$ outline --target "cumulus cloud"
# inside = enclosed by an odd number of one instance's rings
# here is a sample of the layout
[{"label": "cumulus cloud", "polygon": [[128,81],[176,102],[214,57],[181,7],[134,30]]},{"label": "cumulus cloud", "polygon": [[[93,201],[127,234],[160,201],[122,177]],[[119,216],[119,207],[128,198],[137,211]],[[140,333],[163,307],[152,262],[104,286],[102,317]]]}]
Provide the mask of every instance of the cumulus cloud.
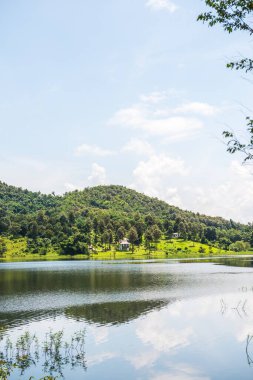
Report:
[{"label": "cumulus cloud", "polygon": [[154,350],[152,351],[146,352],[142,352],[136,355],[126,357],[126,360],[130,362],[136,370],[138,370],[144,367],[146,368],[148,367],[152,367],[152,366],[155,362],[160,357],[160,353]]},{"label": "cumulus cloud", "polygon": [[240,220],[245,222],[252,221],[252,205],[253,193],[252,168],[249,166],[243,166],[237,161],[232,161],[228,170],[227,177],[222,181],[217,182],[215,186],[193,186],[185,188],[185,195],[182,197],[185,198],[185,205],[189,208],[196,211],[199,210],[211,215],[217,215],[236,220]]},{"label": "cumulus cloud", "polygon": [[83,144],[79,146],[78,146],[75,151],[75,155],[78,156],[90,155],[101,156],[101,157],[113,155],[116,153],[112,150],[104,149],[96,145]]},{"label": "cumulus cloud", "polygon": [[2,156],[0,160],[0,177],[2,181],[15,186],[26,188],[32,191],[40,191],[43,193],[50,193],[53,191],[57,193],[64,191],[64,183],[68,182],[71,172],[71,170],[68,162],[55,161],[51,160],[38,160],[28,156],[9,156],[4,157]]},{"label": "cumulus cloud", "polygon": [[65,182],[64,186],[67,192],[68,191],[81,190],[87,186],[106,185],[108,182],[106,170],[104,167],[96,163],[93,163],[91,168],[91,172],[86,181],[80,182],[82,181],[76,181],[79,183]]},{"label": "cumulus cloud", "polygon": [[178,193],[178,190],[176,186],[172,186],[173,178],[178,178],[178,176],[184,176],[188,174],[189,170],[183,160],[179,158],[173,158],[165,154],[153,154],[146,160],[140,161],[133,172],[134,181],[131,186],[137,190],[141,191],[150,196],[157,197],[177,206],[182,206],[182,202]]},{"label": "cumulus cloud", "polygon": [[190,103],[186,103],[181,106],[180,106],[175,109],[175,113],[192,113],[207,116],[212,116],[216,114],[219,110],[218,107],[216,107],[207,103],[197,102],[188,102]]},{"label": "cumulus cloud", "polygon": [[103,352],[96,355],[91,355],[87,357],[87,365],[90,367],[95,366],[110,360],[113,359],[118,356],[118,354],[113,352]]},{"label": "cumulus cloud", "polygon": [[104,343],[108,341],[109,337],[109,331],[108,327],[104,326],[99,326],[101,327],[91,327],[91,330],[93,334],[96,346]]},{"label": "cumulus cloud", "polygon": [[175,12],[177,10],[177,6],[170,0],[149,0],[146,2],[146,6],[153,10],[157,11],[161,10],[165,10],[171,13]]},{"label": "cumulus cloud", "polygon": [[71,192],[77,190],[82,190],[82,187],[78,185],[72,184],[74,183],[66,182],[64,185],[65,188],[67,192]]},{"label": "cumulus cloud", "polygon": [[151,345],[156,351],[161,352],[168,352],[176,350],[180,348],[188,346],[190,344],[190,340],[193,334],[193,331],[191,327],[186,327],[182,329],[169,328],[165,320],[155,313],[149,316],[146,320],[139,324],[136,330],[136,334],[141,341],[145,344]]},{"label": "cumulus cloud", "polygon": [[132,152],[136,154],[137,155],[145,155],[149,156],[154,153],[154,150],[151,144],[144,140],[135,138],[133,139],[132,139],[122,148],[123,152]]},{"label": "cumulus cloud", "polygon": [[88,183],[93,186],[96,185],[103,185],[108,183],[107,178],[106,169],[102,166],[96,163],[93,163],[92,166],[92,170],[90,175],[88,178]]},{"label": "cumulus cloud", "polygon": [[200,212],[207,215],[218,216],[246,223],[252,221],[253,177],[253,170],[252,166],[246,166],[235,160],[231,162],[227,168],[225,166],[225,174],[220,178],[216,180],[214,185],[210,177],[206,183],[200,178],[207,177],[206,169],[202,172],[198,173],[199,180],[196,178],[192,180],[195,171],[194,167],[189,167],[183,159],[174,157],[164,153],[158,153],[152,152],[147,149],[147,157],[139,161],[133,171],[133,179],[129,186],[130,187],[147,195],[161,199],[173,205],[196,212]]},{"label": "cumulus cloud", "polygon": [[[167,104],[164,104],[164,99],[167,99],[168,104],[168,95],[166,97],[164,92],[160,93],[153,93],[146,96],[142,95],[138,103],[128,107],[118,110],[109,121],[109,125],[116,126],[120,126],[137,130],[147,133],[149,135],[153,135],[168,139],[180,139],[188,137],[194,134],[204,126],[202,120],[191,115],[182,115],[182,110],[180,107],[172,108]],[[206,106],[206,113],[207,111],[207,104]],[[203,114],[203,108],[202,110],[202,116]]]}]

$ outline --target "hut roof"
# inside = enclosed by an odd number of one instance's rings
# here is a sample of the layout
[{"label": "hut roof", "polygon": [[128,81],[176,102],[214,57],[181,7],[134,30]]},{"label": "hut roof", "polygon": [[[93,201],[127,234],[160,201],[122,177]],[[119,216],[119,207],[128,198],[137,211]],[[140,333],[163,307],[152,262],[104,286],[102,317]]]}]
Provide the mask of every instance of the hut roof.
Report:
[{"label": "hut roof", "polygon": [[125,238],[119,242],[121,243],[119,244],[125,245],[129,245],[130,244],[127,238]]}]

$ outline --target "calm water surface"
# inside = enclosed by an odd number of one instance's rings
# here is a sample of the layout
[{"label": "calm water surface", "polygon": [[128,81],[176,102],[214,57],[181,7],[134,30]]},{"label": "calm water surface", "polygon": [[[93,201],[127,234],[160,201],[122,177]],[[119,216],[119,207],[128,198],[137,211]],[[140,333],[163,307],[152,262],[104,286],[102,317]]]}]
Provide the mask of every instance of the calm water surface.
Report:
[{"label": "calm water surface", "polygon": [[[12,353],[19,337],[29,331],[31,335],[36,334],[37,340],[31,347],[31,360],[21,369],[16,369],[9,379],[28,379],[33,376],[37,379],[49,374],[73,380],[85,379],[90,380],[116,379],[161,380],[253,379],[253,263],[251,258],[243,258],[211,262],[141,261],[115,261],[105,262],[83,261],[19,263],[0,263],[0,352],[4,358],[8,357],[8,338],[12,343]],[[51,334],[62,331],[62,342],[68,342],[69,346],[62,346],[53,365],[40,351],[51,330]],[[78,339],[71,345],[71,341],[77,332],[84,333],[84,343],[80,349]]]}]

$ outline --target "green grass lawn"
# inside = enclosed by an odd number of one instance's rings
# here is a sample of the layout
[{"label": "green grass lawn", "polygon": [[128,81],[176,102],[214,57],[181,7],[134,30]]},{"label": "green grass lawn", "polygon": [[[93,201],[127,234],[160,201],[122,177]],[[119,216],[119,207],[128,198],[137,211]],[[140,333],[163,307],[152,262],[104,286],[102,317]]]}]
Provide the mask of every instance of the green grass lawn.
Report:
[{"label": "green grass lawn", "polygon": [[233,251],[228,251],[212,246],[206,244],[202,244],[197,242],[188,241],[184,241],[181,239],[175,239],[171,240],[162,240],[154,247],[148,252],[142,244],[140,247],[135,247],[133,255],[131,252],[122,252],[116,251],[113,246],[112,250],[106,252],[102,251],[99,251],[95,254],[90,255],[94,259],[114,259],[112,258],[122,259],[133,258],[137,259],[154,258],[201,258],[217,256],[246,255],[253,254],[253,251],[242,252],[238,253]]},{"label": "green grass lawn", "polygon": [[[157,245],[153,245],[150,251],[146,250],[143,245],[134,248],[134,252],[121,252],[116,249],[116,245],[112,245],[110,250],[105,251],[101,247],[97,249],[96,253],[93,253],[89,255],[75,255],[74,258],[79,259],[89,258],[95,260],[122,259],[135,259],[158,258],[156,259],[169,258],[177,259],[184,258],[201,258],[218,256],[247,255],[253,254],[252,250],[238,253],[233,251],[226,251],[210,245],[189,241],[184,241],[181,239],[173,239],[171,240],[161,240]],[[29,252],[27,249],[26,239],[23,238],[12,240],[5,238],[5,240],[7,247],[7,251],[2,259],[2,260],[7,261],[18,260],[16,261],[27,260],[53,260],[70,258],[70,256],[59,255],[59,253],[52,248],[48,251],[46,255],[41,255]]]}]

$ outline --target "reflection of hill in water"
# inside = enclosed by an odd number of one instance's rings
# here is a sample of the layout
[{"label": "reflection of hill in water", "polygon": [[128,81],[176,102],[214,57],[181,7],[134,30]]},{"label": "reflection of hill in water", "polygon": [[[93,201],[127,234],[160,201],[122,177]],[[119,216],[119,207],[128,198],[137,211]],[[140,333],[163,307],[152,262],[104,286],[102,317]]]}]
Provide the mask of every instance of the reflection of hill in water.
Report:
[{"label": "reflection of hill in water", "polygon": [[42,263],[37,268],[32,266],[30,268],[28,263],[24,268],[19,269],[14,266],[8,269],[0,270],[0,311],[1,309],[1,296],[17,296],[23,298],[27,295],[36,294],[48,292],[71,292],[104,293],[108,293],[132,291],[150,288],[157,289],[165,285],[172,285],[175,280],[173,273],[161,273],[157,272],[156,267],[149,271],[149,267],[132,266],[130,267],[122,265],[106,265],[91,263],[75,263],[64,264],[54,263],[49,267]]},{"label": "reflection of hill in water", "polygon": [[133,320],[154,309],[159,309],[167,305],[169,302],[158,300],[136,301],[116,302],[112,302],[73,306],[66,308],[51,311],[50,309],[30,312],[0,312],[0,334],[10,328],[27,324],[34,321],[54,318],[61,315],[65,315],[66,317],[74,319],[78,321],[86,321],[90,323],[94,323],[103,325],[108,324],[121,324]]},{"label": "reflection of hill in water", "polygon": [[85,320],[89,322],[103,325],[108,324],[119,324],[128,322],[135,319],[148,312],[154,309],[159,309],[167,304],[166,302],[157,300],[153,301],[112,302],[71,307],[65,310],[65,314],[69,317],[78,320]]},{"label": "reflection of hill in water", "polygon": [[216,261],[215,260],[216,264],[232,267],[230,266],[237,267],[247,267],[252,268],[253,266],[253,259],[249,257],[245,258],[240,258],[223,258]]},{"label": "reflection of hill in water", "polygon": [[61,314],[62,314],[62,311],[54,310],[53,311],[47,310],[39,310],[41,311],[23,312],[0,312],[0,333],[6,331],[10,328],[26,325],[34,321],[39,321],[47,319],[52,319]]}]

